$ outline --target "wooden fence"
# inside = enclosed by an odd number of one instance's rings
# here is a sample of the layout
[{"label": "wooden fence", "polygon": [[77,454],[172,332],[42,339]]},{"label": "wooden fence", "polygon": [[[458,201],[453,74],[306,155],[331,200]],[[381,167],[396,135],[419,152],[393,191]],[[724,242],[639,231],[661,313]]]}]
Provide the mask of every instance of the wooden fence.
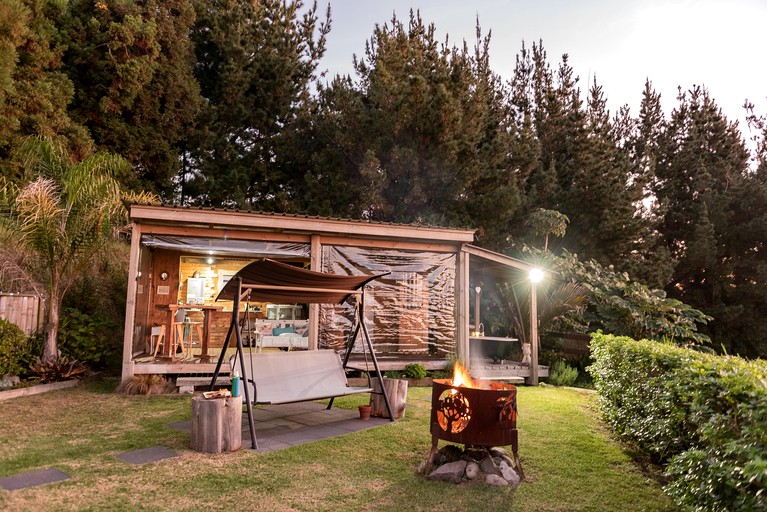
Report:
[{"label": "wooden fence", "polygon": [[590,352],[589,343],[590,345],[590,335],[578,333],[547,333],[546,337],[552,340],[557,340],[560,351],[566,360],[576,360],[588,355]]},{"label": "wooden fence", "polygon": [[0,318],[5,319],[17,325],[28,335],[32,335],[41,328],[42,322],[42,303],[39,297],[35,295],[15,294],[8,294],[0,293]]}]

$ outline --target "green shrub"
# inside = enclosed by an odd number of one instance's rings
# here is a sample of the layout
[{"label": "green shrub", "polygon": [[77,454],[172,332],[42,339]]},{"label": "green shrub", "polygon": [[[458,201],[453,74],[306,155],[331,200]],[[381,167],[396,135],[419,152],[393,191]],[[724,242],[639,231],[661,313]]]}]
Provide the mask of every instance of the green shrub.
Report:
[{"label": "green shrub", "polygon": [[59,346],[62,354],[70,358],[79,360],[93,369],[102,368],[106,366],[115,359],[117,354],[121,352],[121,345],[122,339],[114,336],[113,331],[114,324],[109,320],[99,316],[85,314],[74,308],[66,308],[63,313],[58,336]]},{"label": "green shrub", "polygon": [[577,380],[579,373],[577,369],[572,367],[562,360],[553,362],[549,369],[548,383],[557,386],[572,386]]},{"label": "green shrub", "polygon": [[460,361],[455,353],[451,353],[446,356],[445,361],[445,366],[442,371],[434,372],[435,378],[441,378],[452,379],[454,375],[455,364]]},{"label": "green shrub", "polygon": [[70,359],[65,356],[60,356],[53,359],[47,359],[39,358],[30,365],[30,372],[42,383],[48,383],[81,378],[87,373],[87,367],[77,360]]},{"label": "green shrub", "polygon": [[25,357],[28,351],[28,339],[24,332],[17,326],[9,321],[4,319],[0,319],[0,375],[6,374],[19,375],[23,374],[26,368],[26,364]]},{"label": "green shrub", "polygon": [[[85,362],[91,369],[119,369],[122,361],[122,347],[127,291],[127,271],[129,260],[129,244],[118,242],[110,245],[93,263],[90,271],[79,277],[67,291],[62,307],[62,323],[71,321],[72,339],[69,339],[66,332],[58,338],[62,353]],[[85,315],[85,317],[71,318],[70,311]],[[96,337],[89,337],[95,331]]]},{"label": "green shrub", "polygon": [[427,373],[426,369],[421,365],[416,363],[412,363],[407,365],[404,370],[404,373],[406,377],[414,379],[422,379],[426,377]]},{"label": "green shrub", "polygon": [[635,445],[666,466],[666,474],[670,479],[665,489],[683,507],[698,510],[767,510],[767,364],[763,361],[748,361],[738,357],[712,355],[648,340],[636,341],[629,338],[596,334],[592,337],[593,364],[589,368],[599,395],[598,401],[605,419],[621,438]]}]

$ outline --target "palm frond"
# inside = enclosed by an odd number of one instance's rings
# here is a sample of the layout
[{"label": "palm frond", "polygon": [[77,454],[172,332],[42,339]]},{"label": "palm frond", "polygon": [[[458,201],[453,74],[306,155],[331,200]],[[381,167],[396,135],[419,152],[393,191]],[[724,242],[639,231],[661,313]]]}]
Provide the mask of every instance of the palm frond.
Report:
[{"label": "palm frond", "polygon": [[19,149],[19,153],[21,157],[22,168],[29,174],[28,179],[31,179],[33,175],[43,176],[56,181],[60,181],[65,172],[67,167],[72,163],[69,155],[65,147],[59,142],[47,137],[29,137],[22,142]]},{"label": "palm frond", "polygon": [[62,242],[66,239],[66,235],[62,228],[62,218],[64,211],[60,206],[58,200],[58,188],[52,180],[41,177],[30,183],[22,189],[16,199],[16,204],[18,215],[18,228],[23,242],[33,247],[40,252],[49,256],[56,253]]}]

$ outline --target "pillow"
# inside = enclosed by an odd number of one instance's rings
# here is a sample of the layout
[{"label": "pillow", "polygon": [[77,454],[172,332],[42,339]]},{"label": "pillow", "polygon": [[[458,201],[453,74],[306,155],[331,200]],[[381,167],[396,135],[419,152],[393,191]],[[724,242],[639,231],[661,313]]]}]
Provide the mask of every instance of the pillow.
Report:
[{"label": "pillow", "polygon": [[279,336],[286,333],[293,333],[295,332],[293,327],[291,326],[287,326],[289,327],[281,328],[273,328],[272,331],[272,335],[275,336]]}]

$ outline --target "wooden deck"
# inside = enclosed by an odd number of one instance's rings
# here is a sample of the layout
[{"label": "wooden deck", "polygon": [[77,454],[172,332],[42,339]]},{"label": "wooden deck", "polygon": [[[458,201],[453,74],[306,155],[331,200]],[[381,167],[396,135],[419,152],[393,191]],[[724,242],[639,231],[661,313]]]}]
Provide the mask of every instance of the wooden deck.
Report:
[{"label": "wooden deck", "polygon": [[[209,362],[199,362],[199,360],[180,360],[176,362],[166,362],[146,360],[134,362],[134,374],[196,375],[201,376],[209,376],[214,373],[217,359],[213,359]],[[519,382],[523,379],[527,383],[531,373],[529,365],[522,365],[515,361],[508,361],[498,365],[489,360],[473,360],[470,369],[470,373],[475,379]],[[402,370],[409,364],[421,364],[427,371],[443,370],[447,362],[443,359],[429,358],[416,354],[376,354],[381,371]],[[367,366],[365,359],[359,355],[353,353],[349,366],[353,369],[364,371],[374,371],[371,358],[367,357]],[[549,377],[549,367],[539,365],[538,375],[542,378]],[[221,368],[221,375],[225,377],[229,376],[228,356]],[[234,349],[229,349],[228,355],[233,355]]]},{"label": "wooden deck", "polygon": [[[530,377],[531,369],[529,365],[522,365],[517,362],[508,362],[501,364],[495,364],[491,362],[486,362],[473,362],[470,368],[470,373],[475,379],[484,380],[517,380],[522,377],[527,382]],[[544,378],[549,376],[549,367],[538,365],[538,374],[539,378]]]}]

